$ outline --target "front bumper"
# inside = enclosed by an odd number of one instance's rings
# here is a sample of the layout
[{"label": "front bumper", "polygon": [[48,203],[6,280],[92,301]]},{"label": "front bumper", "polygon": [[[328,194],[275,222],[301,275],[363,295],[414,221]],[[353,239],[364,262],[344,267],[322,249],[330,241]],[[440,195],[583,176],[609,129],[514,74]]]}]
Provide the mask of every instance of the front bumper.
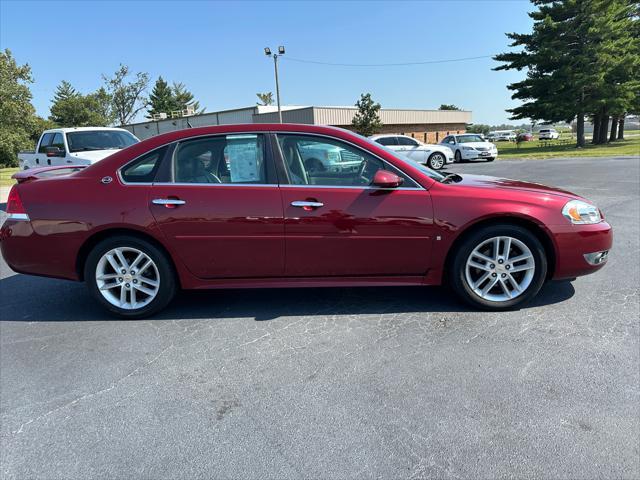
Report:
[{"label": "front bumper", "polygon": [[491,158],[497,158],[498,153],[497,150],[482,151],[472,150],[461,150],[462,158],[466,160],[471,160]]},{"label": "front bumper", "polygon": [[556,264],[553,279],[561,279],[573,278],[596,272],[606,264],[608,255],[613,243],[613,233],[610,225],[604,221],[594,225],[572,225],[550,226],[556,249]]}]

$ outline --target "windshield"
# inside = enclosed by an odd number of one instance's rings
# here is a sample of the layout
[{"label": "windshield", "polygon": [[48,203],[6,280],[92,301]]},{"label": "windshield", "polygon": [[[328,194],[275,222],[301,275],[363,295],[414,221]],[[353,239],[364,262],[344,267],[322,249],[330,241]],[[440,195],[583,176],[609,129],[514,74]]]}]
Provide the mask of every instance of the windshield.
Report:
[{"label": "windshield", "polygon": [[360,137],[376,147],[383,149],[394,157],[402,162],[410,165],[415,168],[419,170],[430,178],[439,182],[444,181],[445,176],[407,157],[402,155],[395,151],[368,138],[362,136]]},{"label": "windshield", "polygon": [[109,130],[96,130],[94,131],[82,131],[67,133],[67,140],[70,152],[74,152],[102,150],[122,149],[139,142],[131,133],[125,131]]},{"label": "windshield", "polygon": [[484,142],[483,138],[478,135],[460,135],[456,137],[459,144],[460,143]]}]

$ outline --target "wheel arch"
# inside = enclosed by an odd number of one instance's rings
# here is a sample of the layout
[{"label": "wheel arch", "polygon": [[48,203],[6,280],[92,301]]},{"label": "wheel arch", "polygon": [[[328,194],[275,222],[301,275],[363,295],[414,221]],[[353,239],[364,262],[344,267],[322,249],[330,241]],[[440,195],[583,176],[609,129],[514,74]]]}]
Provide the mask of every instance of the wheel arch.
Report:
[{"label": "wheel arch", "polygon": [[533,219],[528,217],[512,215],[502,215],[482,219],[466,226],[457,236],[452,243],[447,253],[444,265],[444,275],[447,275],[457,250],[464,240],[469,236],[480,229],[488,226],[497,225],[509,225],[518,226],[526,229],[536,236],[543,246],[547,259],[547,272],[546,279],[550,279],[553,277],[557,263],[557,259],[556,248],[551,236],[546,229]]},{"label": "wheel arch", "polygon": [[80,281],[84,281],[84,271],[87,258],[92,249],[100,242],[112,236],[121,235],[129,236],[144,240],[152,244],[165,254],[173,269],[177,281],[180,286],[180,276],[178,273],[177,266],[172,255],[166,247],[156,238],[152,235],[135,229],[123,227],[114,227],[101,230],[94,233],[89,237],[85,241],[79,249],[76,259],[76,272]]}]

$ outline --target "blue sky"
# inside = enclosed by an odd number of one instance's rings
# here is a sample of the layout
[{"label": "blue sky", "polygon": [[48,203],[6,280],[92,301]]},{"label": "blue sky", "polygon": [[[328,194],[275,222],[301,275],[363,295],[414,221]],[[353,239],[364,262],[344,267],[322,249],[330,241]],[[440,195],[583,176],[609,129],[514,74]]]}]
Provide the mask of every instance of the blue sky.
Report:
[{"label": "blue sky", "polygon": [[282,104],[313,105],[352,105],[362,92],[370,92],[383,107],[412,108],[436,108],[442,103],[452,103],[473,112],[473,122],[496,124],[509,119],[505,109],[515,105],[505,85],[521,78],[523,73],[490,71],[496,64],[489,58],[461,62],[397,67],[345,67],[308,64],[286,60],[290,58],[339,63],[402,63],[492,55],[508,48],[505,32],[527,32],[531,27],[529,2],[517,0],[499,1],[347,2],[313,2],[115,1],[37,2],[0,0],[0,46],[11,50],[19,63],[30,63],[34,77],[33,102],[39,115],[47,116],[55,86],[64,78],[85,94],[100,87],[102,73],[111,74],[122,62],[135,71],[147,71],[154,81],[160,75],[170,81],[183,81],[208,111],[256,104],[255,92],[274,91],[273,62],[264,56],[263,47],[285,45],[287,50],[280,65]]}]

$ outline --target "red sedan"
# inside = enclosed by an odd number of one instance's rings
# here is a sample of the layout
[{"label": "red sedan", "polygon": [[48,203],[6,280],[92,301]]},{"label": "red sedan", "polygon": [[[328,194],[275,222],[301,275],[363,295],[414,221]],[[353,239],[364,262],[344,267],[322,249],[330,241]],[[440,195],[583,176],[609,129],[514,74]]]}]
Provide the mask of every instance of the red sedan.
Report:
[{"label": "red sedan", "polygon": [[[532,183],[474,175],[440,174],[351,132],[329,127],[278,124],[274,125],[233,125],[190,129],[157,136],[127,148],[87,168],[45,168],[18,172],[7,206],[8,217],[0,232],[2,254],[11,268],[17,272],[86,282],[94,297],[110,311],[128,318],[148,316],[167,306],[178,289],[350,286],[437,285],[447,282],[459,296],[476,307],[498,310],[512,308],[533,298],[547,279],[569,279],[601,269],[612,244],[612,231],[597,207],[572,193]],[[321,155],[329,168],[317,169],[308,160]]]}]

